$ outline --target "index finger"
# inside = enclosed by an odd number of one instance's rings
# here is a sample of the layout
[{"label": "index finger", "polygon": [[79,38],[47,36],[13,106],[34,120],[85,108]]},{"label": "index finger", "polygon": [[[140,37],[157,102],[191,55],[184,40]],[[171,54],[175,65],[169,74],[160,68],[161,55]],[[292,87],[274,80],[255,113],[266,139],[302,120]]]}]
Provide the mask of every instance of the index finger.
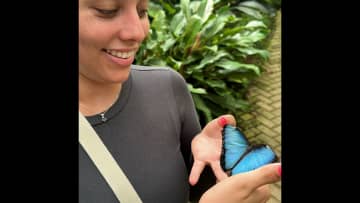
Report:
[{"label": "index finger", "polygon": [[229,114],[225,115],[224,115],[217,117],[219,118],[214,119],[207,124],[204,128],[202,132],[203,132],[206,134],[210,135],[214,132],[221,132],[223,129],[224,125],[229,124],[233,126],[236,126],[236,121],[234,116]]}]

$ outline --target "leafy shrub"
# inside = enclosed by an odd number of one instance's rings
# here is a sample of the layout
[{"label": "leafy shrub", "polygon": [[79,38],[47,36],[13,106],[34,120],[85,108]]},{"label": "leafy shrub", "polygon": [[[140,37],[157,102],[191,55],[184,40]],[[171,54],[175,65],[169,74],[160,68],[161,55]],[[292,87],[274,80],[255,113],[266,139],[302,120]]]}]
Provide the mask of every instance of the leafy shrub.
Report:
[{"label": "leafy shrub", "polygon": [[151,22],[150,34],[139,50],[136,60],[136,64],[167,66],[176,70],[184,77],[192,94],[202,125],[222,114],[230,113],[236,116],[250,109],[246,96],[247,88],[253,79],[259,76],[262,71],[261,65],[268,59],[269,53],[265,48],[267,39],[270,33],[271,11],[256,1],[243,1],[239,2],[214,0],[191,1],[187,0],[175,1],[165,1],[159,0],[150,2],[149,7],[149,15]]}]

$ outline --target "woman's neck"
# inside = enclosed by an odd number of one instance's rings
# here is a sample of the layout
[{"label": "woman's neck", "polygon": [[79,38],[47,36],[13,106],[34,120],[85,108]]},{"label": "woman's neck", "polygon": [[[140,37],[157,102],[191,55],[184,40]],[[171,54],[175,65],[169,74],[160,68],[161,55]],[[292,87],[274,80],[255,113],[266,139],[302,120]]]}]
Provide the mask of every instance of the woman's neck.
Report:
[{"label": "woman's neck", "polygon": [[112,84],[98,83],[91,81],[85,79],[80,77],[79,80],[79,109],[82,114],[86,116],[96,115],[105,111],[111,107],[117,100],[121,90],[122,85],[121,83],[117,84]]}]

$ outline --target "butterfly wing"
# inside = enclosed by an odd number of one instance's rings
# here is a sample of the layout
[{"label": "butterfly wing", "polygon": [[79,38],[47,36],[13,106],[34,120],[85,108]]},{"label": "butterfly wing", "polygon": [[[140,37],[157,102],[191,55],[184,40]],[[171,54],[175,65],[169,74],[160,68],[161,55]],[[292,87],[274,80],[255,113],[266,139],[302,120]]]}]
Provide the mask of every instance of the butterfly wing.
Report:
[{"label": "butterfly wing", "polygon": [[226,125],[224,128],[223,133],[223,147],[222,158],[221,160],[223,169],[226,171],[232,168],[238,161],[242,155],[246,152],[249,145],[249,143],[245,136],[241,133],[239,129],[230,125]]},{"label": "butterfly wing", "polygon": [[236,174],[253,170],[266,164],[272,163],[273,162],[277,160],[276,154],[274,152],[269,146],[265,145],[259,145],[259,146],[251,148],[248,153],[244,155],[244,156],[236,165],[232,170],[231,173],[232,175]]}]

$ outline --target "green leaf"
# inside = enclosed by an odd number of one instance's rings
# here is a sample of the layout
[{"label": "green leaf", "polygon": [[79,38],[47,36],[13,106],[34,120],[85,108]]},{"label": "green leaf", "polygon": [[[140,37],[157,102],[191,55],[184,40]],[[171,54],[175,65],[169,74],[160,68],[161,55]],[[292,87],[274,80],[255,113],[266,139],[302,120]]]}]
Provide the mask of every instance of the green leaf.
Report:
[{"label": "green leaf", "polygon": [[174,15],[172,14],[176,13],[176,9],[174,8],[173,7],[173,6],[168,3],[161,0],[161,4],[164,9],[171,15]]},{"label": "green leaf", "polygon": [[180,0],[180,5],[181,9],[184,14],[187,21],[189,21],[191,15],[190,14],[189,4],[189,0]]},{"label": "green leaf", "polygon": [[190,14],[193,15],[198,15],[198,12],[201,2],[197,0],[193,1],[190,1],[189,7],[190,9]]},{"label": "green leaf", "polygon": [[223,29],[232,13],[231,13],[229,8],[228,7],[224,7],[220,9],[216,15],[211,16],[207,23],[206,23],[204,28],[202,30],[202,37],[203,35],[205,39],[208,39],[212,37]]},{"label": "green leaf", "polygon": [[168,51],[176,42],[176,40],[174,38],[170,37],[169,38],[165,40],[165,41],[161,46],[161,47],[163,51],[164,52]]},{"label": "green leaf", "polygon": [[246,2],[242,2],[238,5],[240,6],[247,7],[251,8],[256,9],[264,13],[268,13],[270,11],[260,3],[255,1],[244,1]]},{"label": "green leaf", "polygon": [[216,4],[222,1],[220,0],[214,0],[214,4]]},{"label": "green leaf", "polygon": [[225,38],[222,43],[224,43],[224,45],[231,47],[238,47],[236,46],[244,47],[248,47],[252,45],[253,43],[253,42],[250,38],[239,33],[229,38]]},{"label": "green leaf", "polygon": [[244,110],[248,108],[250,103],[242,99],[238,98],[235,99],[233,96],[229,94],[221,96],[216,95],[214,94],[210,94],[209,92],[209,94],[202,96],[204,97],[219,105],[224,108],[229,108],[235,112],[239,110]]},{"label": "green leaf", "polygon": [[193,63],[197,61],[199,61],[204,57],[200,55],[193,55],[193,54],[189,56],[183,60],[183,64],[186,65]]},{"label": "green leaf", "polygon": [[259,11],[252,8],[247,7],[243,6],[236,6],[238,7],[233,7],[236,9],[245,13],[246,14],[258,19],[262,19],[263,17],[263,16]]},{"label": "green leaf", "polygon": [[148,58],[145,62],[145,64],[159,66],[167,66],[167,65],[166,61],[165,61],[162,59],[154,57],[150,58]]},{"label": "green leaf", "polygon": [[154,9],[152,16],[153,14],[153,19],[151,25],[152,30],[156,33],[166,32],[168,28],[167,22],[166,19],[166,15],[164,11],[162,10],[156,9],[155,11]]},{"label": "green leaf", "polygon": [[251,41],[255,43],[256,42],[257,42],[266,38],[266,35],[262,33],[261,32],[260,30],[256,30],[256,31],[250,33],[247,37],[250,39],[251,39]]},{"label": "green leaf", "polygon": [[150,50],[155,49],[155,48],[158,44],[158,42],[154,40],[151,40],[146,43],[146,48]]},{"label": "green leaf", "polygon": [[169,56],[168,57],[168,65],[169,63],[171,67],[177,71],[179,71],[181,66],[182,66],[182,62],[180,61],[175,60],[173,57]]},{"label": "green leaf", "polygon": [[152,2],[149,2],[148,13],[148,14],[150,17],[154,17],[158,12],[162,11],[162,7],[159,5]]},{"label": "green leaf", "polygon": [[242,26],[236,26],[238,27],[226,28],[223,30],[223,37],[225,37],[230,36],[230,37],[238,33],[243,30],[244,30],[244,27]]},{"label": "green leaf", "polygon": [[229,81],[241,84],[248,81],[247,80],[246,78],[229,77],[228,80]]},{"label": "green leaf", "polygon": [[183,29],[187,22],[184,16],[183,12],[178,12],[172,19],[170,25],[170,29],[176,37],[179,37]]},{"label": "green leaf", "polygon": [[194,72],[196,73],[191,74],[191,77],[195,79],[201,83],[205,81],[204,76],[204,74],[198,72]]},{"label": "green leaf", "polygon": [[208,50],[214,53],[216,53],[218,50],[218,46],[216,45],[212,46],[204,46],[203,48],[204,50]]},{"label": "green leaf", "polygon": [[248,55],[252,55],[256,54],[260,55],[263,59],[267,60],[269,57],[269,52],[266,50],[258,49],[251,47],[246,48],[242,48],[238,47],[239,48],[235,48],[239,51]]},{"label": "green leaf", "polygon": [[253,73],[234,72],[229,74],[228,73],[227,81],[229,81],[241,84],[244,86],[247,86],[251,80],[252,81],[255,77],[254,78],[255,74]]},{"label": "green leaf", "polygon": [[260,75],[260,68],[257,66],[253,64],[245,64],[234,61],[231,61],[226,59],[222,59],[222,60],[216,63],[216,66],[223,68],[225,70],[219,70],[220,73],[227,74],[231,72],[239,71],[240,72],[248,72],[249,70],[254,72],[258,75]]},{"label": "green leaf", "polygon": [[266,38],[266,36],[265,34],[260,32],[260,30],[256,30],[254,31],[248,31],[244,33],[238,33],[233,36],[223,39],[223,43],[227,46],[235,47],[233,46],[238,45],[244,47],[254,46],[255,43]]},{"label": "green leaf", "polygon": [[192,94],[192,97],[194,101],[196,108],[197,109],[202,112],[203,112],[205,117],[206,123],[210,122],[213,118],[211,114],[211,110],[207,106],[203,100],[200,96],[196,94]]},{"label": "green leaf", "polygon": [[206,90],[202,88],[194,88],[192,84],[187,84],[187,86],[190,92],[194,94],[207,94]]},{"label": "green leaf", "polygon": [[198,11],[199,16],[202,18],[202,23],[206,22],[211,14],[212,14],[213,8],[214,3],[213,0],[202,0]]},{"label": "green leaf", "polygon": [[247,24],[246,24],[245,28],[255,28],[262,27],[267,28],[267,27],[262,21],[254,20],[252,21],[251,21]]},{"label": "green leaf", "polygon": [[193,16],[191,16],[191,17],[187,25],[186,25],[183,37],[184,43],[185,41],[184,48],[186,48],[191,47],[194,42],[196,36],[200,30],[201,28],[201,19],[199,16],[195,15]]},{"label": "green leaf", "polygon": [[220,80],[206,80],[205,82],[210,86],[214,88],[217,87],[215,88],[220,88],[225,89],[226,87],[226,85],[224,81]]},{"label": "green leaf", "polygon": [[196,66],[192,69],[197,70],[202,69],[204,67],[209,64],[211,64],[217,61],[226,56],[229,56],[230,57],[229,53],[226,52],[222,50],[218,52],[217,51],[216,55],[208,55],[203,58],[198,66]]},{"label": "green leaf", "polygon": [[229,94],[233,94],[232,93],[229,89],[214,87],[216,88],[213,88],[214,92],[219,96],[224,96]]}]

